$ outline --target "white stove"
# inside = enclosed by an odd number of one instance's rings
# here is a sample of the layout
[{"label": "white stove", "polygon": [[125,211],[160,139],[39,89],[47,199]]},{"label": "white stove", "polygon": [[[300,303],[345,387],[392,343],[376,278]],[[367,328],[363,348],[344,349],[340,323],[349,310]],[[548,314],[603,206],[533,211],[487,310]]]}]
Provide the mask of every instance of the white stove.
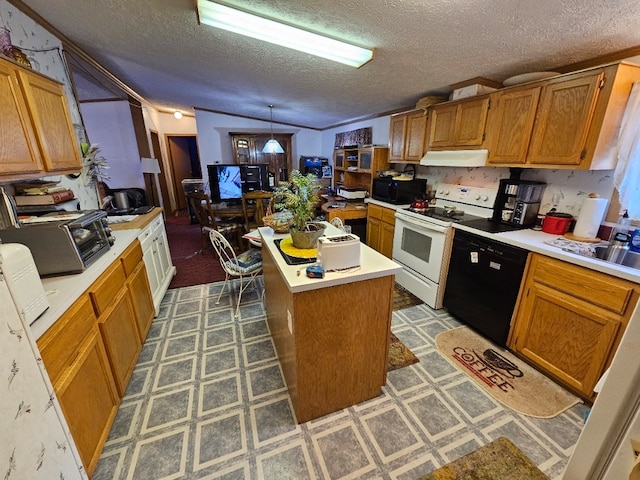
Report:
[{"label": "white stove", "polygon": [[403,266],[403,272],[396,275],[396,282],[425,302],[429,306],[435,309],[441,309],[453,235],[451,224],[473,220],[491,218],[493,211],[493,207],[497,193],[497,189],[447,184],[439,184],[436,191],[435,204],[422,211],[407,209],[397,210],[393,250],[393,259]]}]

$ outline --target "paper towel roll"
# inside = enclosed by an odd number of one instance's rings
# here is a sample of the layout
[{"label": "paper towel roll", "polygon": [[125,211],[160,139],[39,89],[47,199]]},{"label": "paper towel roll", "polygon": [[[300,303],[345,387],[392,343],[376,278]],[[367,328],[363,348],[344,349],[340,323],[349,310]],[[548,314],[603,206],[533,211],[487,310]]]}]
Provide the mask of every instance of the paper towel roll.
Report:
[{"label": "paper towel roll", "polygon": [[577,221],[574,228],[573,234],[578,237],[588,238],[590,239],[596,237],[601,223],[605,215],[608,202],[608,200],[603,198],[594,198],[588,197],[584,199]]}]

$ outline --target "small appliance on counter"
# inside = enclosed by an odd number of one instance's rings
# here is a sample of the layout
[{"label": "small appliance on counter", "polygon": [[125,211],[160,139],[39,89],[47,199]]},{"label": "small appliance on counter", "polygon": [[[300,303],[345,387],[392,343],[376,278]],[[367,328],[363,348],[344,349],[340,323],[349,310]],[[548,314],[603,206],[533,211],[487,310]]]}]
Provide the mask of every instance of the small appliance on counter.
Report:
[{"label": "small appliance on counter", "polygon": [[427,179],[421,178],[415,178],[407,180],[399,180],[389,176],[387,177],[379,177],[373,178],[372,193],[372,198],[382,201],[395,204],[409,204],[415,199],[426,194],[427,183]]},{"label": "small appliance on counter", "polygon": [[322,266],[325,271],[344,270],[360,266],[360,240],[356,235],[350,234],[337,235],[322,237],[318,240],[317,253],[317,260]]},{"label": "small appliance on counter", "polygon": [[571,214],[555,211],[555,209],[551,209],[545,216],[542,222],[542,231],[546,233],[558,235],[563,235],[568,232],[572,222],[573,222],[574,218]]},{"label": "small appliance on counter", "polygon": [[540,205],[540,202],[546,186],[545,182],[514,179],[501,179],[494,206],[492,218],[493,221],[511,225],[521,228],[527,228],[535,225]]},{"label": "small appliance on counter", "polygon": [[108,250],[115,240],[106,220],[106,212],[99,210],[80,212],[57,212],[22,220],[20,227],[0,229],[0,240],[4,243],[18,243],[27,246],[33,256],[40,277],[82,272]]},{"label": "small appliance on counter", "polygon": [[350,188],[341,186],[337,188],[337,195],[349,200],[365,199],[368,191],[357,188]]}]

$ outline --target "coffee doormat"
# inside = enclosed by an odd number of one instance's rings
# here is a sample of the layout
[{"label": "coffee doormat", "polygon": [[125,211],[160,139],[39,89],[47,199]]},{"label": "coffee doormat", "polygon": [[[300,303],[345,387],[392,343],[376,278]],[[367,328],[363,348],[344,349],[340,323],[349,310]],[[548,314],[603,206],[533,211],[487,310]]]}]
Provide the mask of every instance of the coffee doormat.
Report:
[{"label": "coffee doormat", "polygon": [[495,345],[468,327],[464,326],[443,332],[437,335],[435,341],[439,352],[453,364],[468,375],[489,394],[509,408],[525,415],[541,418],[551,418],[563,412],[579,402],[578,398],[565,390],[553,381],[506,350]]}]

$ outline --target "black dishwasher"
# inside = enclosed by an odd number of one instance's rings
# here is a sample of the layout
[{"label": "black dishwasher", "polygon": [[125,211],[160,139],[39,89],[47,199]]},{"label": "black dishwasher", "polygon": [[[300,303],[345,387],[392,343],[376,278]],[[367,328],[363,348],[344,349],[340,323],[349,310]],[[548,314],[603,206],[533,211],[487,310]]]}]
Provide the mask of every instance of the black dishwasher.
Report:
[{"label": "black dishwasher", "polygon": [[506,345],[511,320],[526,262],[528,251],[461,230],[455,230],[452,251],[443,302],[444,306],[452,314],[487,338],[502,346]]}]

